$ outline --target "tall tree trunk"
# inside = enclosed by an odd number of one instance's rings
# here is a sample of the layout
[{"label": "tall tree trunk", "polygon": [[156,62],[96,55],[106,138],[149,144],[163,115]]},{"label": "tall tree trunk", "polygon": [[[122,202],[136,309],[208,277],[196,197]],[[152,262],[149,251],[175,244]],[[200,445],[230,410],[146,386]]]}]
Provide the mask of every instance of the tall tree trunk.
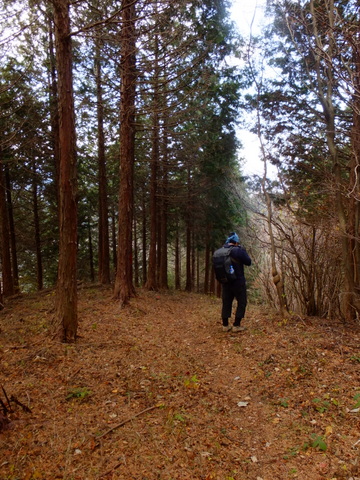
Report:
[{"label": "tall tree trunk", "polygon": [[210,257],[210,248],[208,240],[206,243],[205,252],[205,262],[204,281],[204,293],[208,295],[209,289],[209,283],[211,270]]},{"label": "tall tree trunk", "polygon": [[143,188],[142,191],[142,285],[146,285],[147,275],[147,213],[145,193],[145,188]]},{"label": "tall tree trunk", "polygon": [[99,202],[99,250],[98,254],[99,270],[99,281],[103,284],[110,284],[110,269],[109,246],[109,234],[108,211],[107,181],[105,151],[104,126],[104,111],[102,87],[101,54],[101,50],[100,39],[97,37],[95,41],[95,52],[94,67],[96,84],[97,98],[97,121],[98,129],[97,133],[98,141],[98,164],[99,190],[98,194]]},{"label": "tall tree trunk", "polygon": [[4,169],[1,156],[2,152],[0,146],[0,215],[1,251],[2,278],[3,282],[3,293],[4,297],[13,295],[15,292],[11,264],[10,238],[10,234],[6,194],[6,190]]},{"label": "tall tree trunk", "polygon": [[94,262],[93,245],[92,241],[91,224],[90,217],[88,217],[87,221],[88,233],[89,253],[89,258],[90,278],[91,282],[95,282],[95,273]]},{"label": "tall tree trunk", "polygon": [[189,292],[192,291],[193,284],[192,281],[193,277],[192,276],[192,238],[191,217],[192,213],[191,190],[191,170],[189,165],[187,168],[187,193],[188,191],[186,218],[186,281],[185,290]]},{"label": "tall tree trunk", "polygon": [[[216,290],[216,284],[217,283],[216,280],[214,271],[211,267],[210,272],[210,283],[209,292],[214,295]],[[212,250],[210,250],[210,254],[209,261],[211,257],[212,258],[214,251]]]},{"label": "tall tree trunk", "polygon": [[200,291],[200,253],[199,249],[196,249],[196,290],[198,294]]},{"label": "tall tree trunk", "polygon": [[194,229],[192,224],[191,241],[191,279],[192,291],[195,291],[196,285],[196,257],[195,238],[195,234]]},{"label": "tall tree trunk", "polygon": [[116,224],[116,215],[113,206],[111,208],[111,233],[112,245],[112,249],[113,263],[112,261],[114,271],[116,274],[117,262],[117,253]]},{"label": "tall tree trunk", "polygon": [[132,235],[133,201],[135,129],[134,121],[135,117],[136,68],[136,32],[135,28],[136,20],[135,0],[122,0],[122,25],[120,38],[121,42],[121,99],[120,122],[120,191],[119,195],[118,258],[114,292],[114,297],[120,300],[120,305],[125,306],[135,293],[132,277]]},{"label": "tall tree trunk", "polygon": [[63,342],[72,342],[76,341],[78,323],[77,306],[77,184],[75,122],[72,70],[72,44],[70,32],[69,0],[53,0],[58,78],[59,117],[60,123],[59,137],[60,141],[60,186],[59,196],[60,204],[60,235],[58,276],[56,298],[55,327]]},{"label": "tall tree trunk", "polygon": [[[145,287],[150,290],[156,290],[158,286],[158,269],[160,257],[159,239],[157,233],[160,237],[160,232],[158,228],[159,221],[158,212],[158,177],[159,155],[159,72],[158,49],[158,35],[155,33],[154,46],[154,64],[153,93],[152,133],[151,171],[150,182],[150,243],[148,269],[147,279]],[[157,2],[154,7],[157,8]]]},{"label": "tall tree trunk", "polygon": [[161,170],[162,174],[161,191],[160,226],[161,238],[160,247],[161,249],[160,254],[159,277],[159,286],[163,289],[168,289],[168,216],[168,162],[167,127],[166,129],[167,120],[164,119],[163,137],[162,146],[162,166]]},{"label": "tall tree trunk", "polygon": [[191,268],[192,264],[192,250],[191,237],[192,239],[191,233],[190,220],[191,219],[187,218],[186,233],[186,279],[185,290],[189,292],[193,291],[192,290],[192,272]]},{"label": "tall tree trunk", "polygon": [[41,245],[40,226],[38,204],[38,184],[37,179],[36,164],[33,160],[33,196],[34,216],[35,238],[35,242],[37,273],[37,282],[38,290],[43,290],[43,273],[42,258]]},{"label": "tall tree trunk", "polygon": [[153,116],[153,130],[151,162],[150,189],[150,234],[149,255],[147,275],[147,278],[145,286],[148,290],[157,290],[157,225],[158,221],[157,212],[157,181],[158,159],[159,152],[158,133],[158,115],[156,111]]},{"label": "tall tree trunk", "polygon": [[14,217],[13,213],[12,190],[9,168],[8,164],[4,164],[5,173],[6,195],[9,227],[10,241],[11,253],[12,271],[14,290],[15,293],[19,292],[20,289],[19,284],[19,273],[18,268],[17,247]]},{"label": "tall tree trunk", "polygon": [[179,226],[178,225],[176,230],[175,245],[175,289],[180,290],[181,288],[181,269],[180,248],[179,230]]},{"label": "tall tree trunk", "polygon": [[60,130],[59,119],[58,88],[56,72],[56,60],[54,42],[54,20],[50,5],[47,12],[48,23],[49,45],[49,67],[50,81],[49,95],[50,113],[51,135],[51,144],[53,152],[54,166],[54,193],[56,209],[56,214],[58,218],[58,225],[59,223],[59,187],[60,165],[59,128]]},{"label": "tall tree trunk", "polygon": [[[277,250],[273,229],[273,220],[272,203],[270,195],[267,188],[267,155],[265,147],[263,143],[263,138],[261,128],[260,113],[258,105],[257,114],[257,134],[260,144],[262,159],[264,166],[264,172],[261,181],[261,186],[264,197],[267,210],[267,223],[270,240],[270,247],[271,269],[272,278],[276,291],[278,300],[279,310],[282,316],[288,311],[284,288],[283,277],[281,271],[279,271],[276,260]],[[260,91],[258,91],[259,95]]]},{"label": "tall tree trunk", "polygon": [[134,217],[133,228],[133,242],[134,262],[134,282],[136,287],[139,287],[139,258],[137,244],[137,225],[136,220]]}]

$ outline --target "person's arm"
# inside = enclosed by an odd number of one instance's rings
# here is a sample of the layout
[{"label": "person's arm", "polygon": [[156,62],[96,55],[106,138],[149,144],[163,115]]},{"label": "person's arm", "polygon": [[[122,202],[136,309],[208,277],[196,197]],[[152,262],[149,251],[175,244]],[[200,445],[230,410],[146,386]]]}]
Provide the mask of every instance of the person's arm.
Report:
[{"label": "person's arm", "polygon": [[231,252],[231,256],[235,259],[234,260],[242,263],[247,266],[250,266],[252,262],[245,248],[240,246],[239,246]]}]

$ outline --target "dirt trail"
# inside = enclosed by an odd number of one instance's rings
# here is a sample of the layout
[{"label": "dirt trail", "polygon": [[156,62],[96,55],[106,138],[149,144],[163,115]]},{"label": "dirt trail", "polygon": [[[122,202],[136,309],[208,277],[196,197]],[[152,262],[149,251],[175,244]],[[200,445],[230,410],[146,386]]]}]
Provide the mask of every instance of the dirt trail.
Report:
[{"label": "dirt trail", "polygon": [[29,414],[14,404],[10,427],[0,433],[0,479],[88,480],[107,479],[165,480],[214,479],[224,480],[323,479],[359,479],[360,428],[357,402],[360,397],[359,371],[360,355],[358,324],[346,329],[340,323],[329,325],[319,319],[295,319],[285,321],[250,305],[245,323],[247,332],[234,334],[222,332],[219,316],[220,300],[206,296],[182,293],[159,293],[141,291],[128,309],[123,310],[111,300],[111,291],[99,287],[80,291],[80,337],[77,345],[63,345],[50,341],[46,329],[52,313],[52,294],[35,296],[14,301],[0,317],[1,382],[6,392],[31,408]]}]

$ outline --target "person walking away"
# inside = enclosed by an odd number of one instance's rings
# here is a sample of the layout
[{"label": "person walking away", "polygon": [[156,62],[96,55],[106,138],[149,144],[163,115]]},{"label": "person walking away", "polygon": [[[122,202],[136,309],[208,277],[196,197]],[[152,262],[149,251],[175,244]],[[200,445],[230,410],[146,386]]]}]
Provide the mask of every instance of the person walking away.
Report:
[{"label": "person walking away", "polygon": [[[244,318],[247,304],[247,300],[246,281],[244,271],[244,266],[250,266],[252,262],[250,257],[244,248],[240,244],[240,240],[237,234],[233,232],[228,237],[224,246],[226,248],[231,248],[230,256],[235,275],[235,279],[222,284],[222,317],[223,331],[241,332],[247,329],[241,324],[242,319]],[[237,306],[235,314],[235,318],[233,326],[229,325],[229,319],[232,313],[232,309],[234,298],[237,302]]]}]

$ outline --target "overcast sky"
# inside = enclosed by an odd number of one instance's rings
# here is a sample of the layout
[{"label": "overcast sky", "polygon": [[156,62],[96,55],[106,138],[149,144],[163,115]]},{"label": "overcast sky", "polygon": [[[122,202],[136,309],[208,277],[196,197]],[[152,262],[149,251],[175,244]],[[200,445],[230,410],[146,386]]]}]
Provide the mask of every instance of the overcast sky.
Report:
[{"label": "overcast sky", "polygon": [[258,32],[261,25],[264,19],[264,15],[263,15],[266,4],[266,0],[232,0],[232,4],[231,13],[234,20],[237,24],[240,31],[242,35],[246,36],[250,34],[251,28],[255,31],[252,32],[254,33]]},{"label": "overcast sky", "polygon": [[[233,19],[236,23],[240,32],[243,37],[247,37],[251,34],[255,35],[259,33],[264,20],[264,12],[266,4],[266,0],[232,0],[232,7],[230,11]],[[249,175],[257,174],[262,176],[264,169],[263,163],[260,159],[259,141],[257,136],[245,130],[238,130],[238,136],[244,148],[241,152],[241,157],[245,158],[245,162],[242,166],[242,170],[244,174]],[[268,175],[272,177],[276,175],[276,169],[268,164]]]}]

